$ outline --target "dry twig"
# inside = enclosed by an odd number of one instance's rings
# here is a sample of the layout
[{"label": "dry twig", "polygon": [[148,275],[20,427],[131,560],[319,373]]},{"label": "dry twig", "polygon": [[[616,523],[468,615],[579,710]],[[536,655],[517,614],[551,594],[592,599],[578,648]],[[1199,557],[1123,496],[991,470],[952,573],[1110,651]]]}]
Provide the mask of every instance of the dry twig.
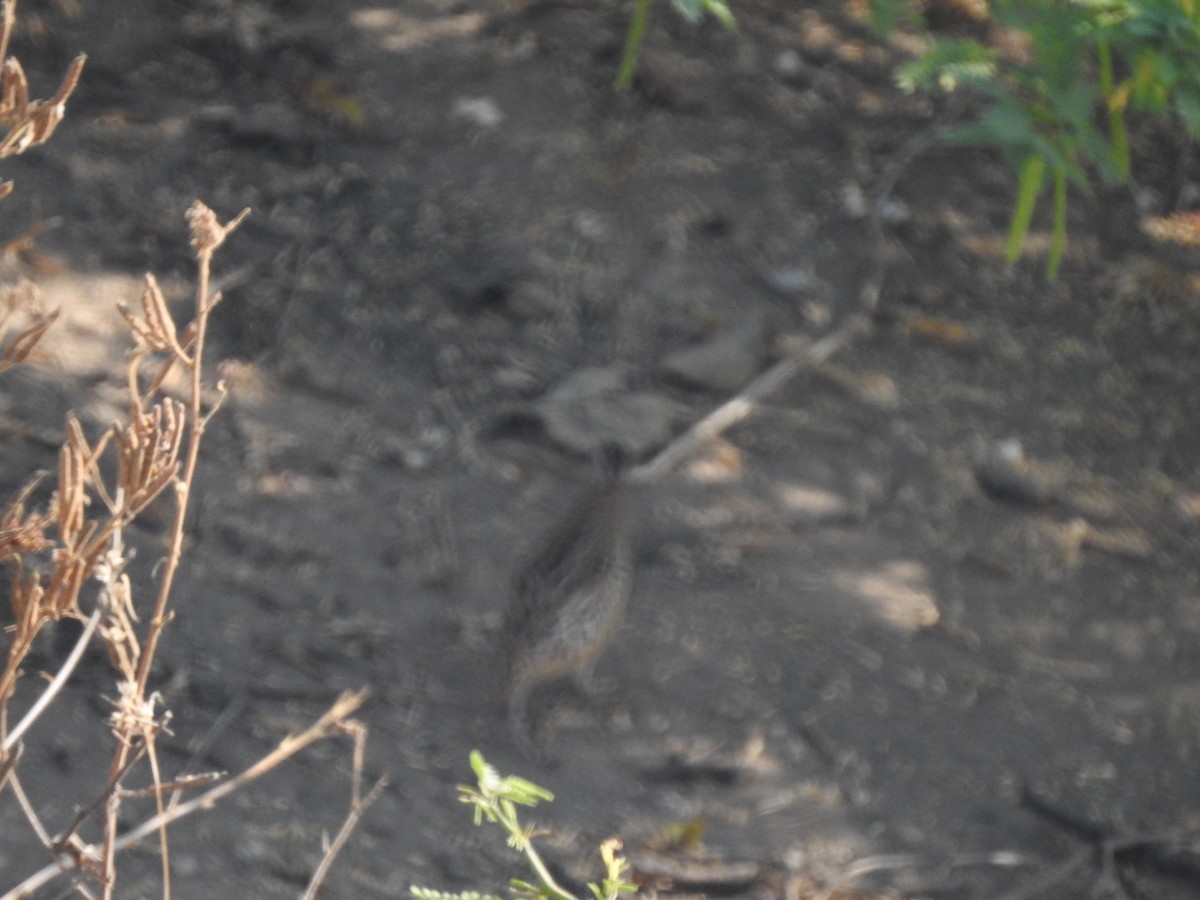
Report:
[{"label": "dry twig", "polygon": [[865,318],[854,316],[818,341],[786,356],[744,388],[740,393],[720,406],[661,451],[655,458],[631,471],[627,479],[634,482],[655,482],[665,477],[703,446],[752,413],[760,403],[785,384],[804,368],[824,361],[860,334],[868,330],[868,322]]},{"label": "dry twig", "polygon": [[313,900],[338,854],[345,844],[364,813],[374,802],[387,784],[387,777],[383,776],[378,779],[364,798],[353,803],[350,811],[334,839],[330,842],[322,859],[311,879],[310,883],[301,900]]},{"label": "dry twig", "polygon": [[342,723],[342,730],[354,738],[351,805],[347,816],[333,841],[328,843],[322,858],[312,877],[302,900],[313,900],[338,854],[347,841],[364,812],[372,805],[387,784],[387,777],[383,776],[378,779],[364,798],[361,793],[362,774],[365,755],[366,729],[361,723],[350,720]]},{"label": "dry twig", "polygon": [[[344,693],[320,718],[301,733],[287,737],[273,750],[249,768],[192,799],[169,808],[121,835],[112,842],[111,850],[113,854],[130,847],[169,824],[201,810],[211,809],[221,800],[265,774],[318,740],[345,733],[348,719],[366,700],[366,691]],[[26,879],[19,885],[0,896],[0,900],[21,900],[32,896],[34,892],[79,865],[76,857],[98,853],[101,848],[83,845],[78,853],[43,868]],[[377,789],[373,790],[359,805],[361,814]],[[161,785],[156,789],[161,792],[173,789],[171,785]]]}]

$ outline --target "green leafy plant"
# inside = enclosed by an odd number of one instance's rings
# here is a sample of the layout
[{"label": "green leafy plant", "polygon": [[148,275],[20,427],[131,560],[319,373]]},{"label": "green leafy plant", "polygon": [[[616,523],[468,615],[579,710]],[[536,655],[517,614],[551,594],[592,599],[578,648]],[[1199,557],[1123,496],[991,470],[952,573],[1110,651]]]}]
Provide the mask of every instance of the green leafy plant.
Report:
[{"label": "green leafy plant", "polygon": [[[509,846],[523,855],[536,876],[535,883],[513,878],[511,885],[517,897],[527,898],[552,898],[556,900],[579,900],[556,882],[532,843],[537,831],[533,827],[521,825],[518,814],[517,806],[533,807],[542,801],[553,801],[553,793],[519,776],[501,776],[476,749],[470,755],[470,764],[476,776],[477,786],[459,786],[460,801],[473,806],[475,826],[488,822],[500,825],[506,833]],[[588,886],[595,900],[616,900],[622,893],[636,892],[636,885],[627,882],[628,864],[620,854],[621,844],[615,837],[602,842],[600,852],[605,868],[605,878]],[[420,887],[412,887],[412,894],[420,900],[493,900],[492,896],[473,893],[447,894]]]},{"label": "green leafy plant", "polygon": [[[975,89],[988,98],[988,106],[976,122],[945,132],[946,141],[998,148],[1018,174],[1018,187],[1005,253],[1011,263],[1021,255],[1038,200],[1049,183],[1052,193],[1052,240],[1047,266],[1048,278],[1056,276],[1065,249],[1068,188],[1090,195],[1094,179],[1113,185],[1129,179],[1131,164],[1126,114],[1175,115],[1192,137],[1200,136],[1200,3],[1192,0],[996,0],[989,6],[992,20],[1024,36],[1028,49],[1021,59],[1008,58],[984,42],[968,39],[930,39],[927,52],[896,70],[897,83],[907,91],[939,86],[942,90]],[[876,24],[885,29],[915,21],[903,12],[912,8],[901,0],[873,0],[871,6]]]},{"label": "green leafy plant", "polygon": [[454,893],[450,892],[444,892],[412,885],[410,889],[411,894],[419,900],[502,900],[496,895],[484,894],[470,891]]},{"label": "green leafy plant", "polygon": [[[649,19],[649,13],[652,0],[637,0],[633,17],[626,35],[626,40],[622,61],[615,84],[617,90],[626,90],[631,86],[638,64],[641,49]],[[699,22],[705,14],[711,15],[728,28],[736,28],[736,22],[725,0],[671,0],[673,7],[683,18],[693,23]]]}]

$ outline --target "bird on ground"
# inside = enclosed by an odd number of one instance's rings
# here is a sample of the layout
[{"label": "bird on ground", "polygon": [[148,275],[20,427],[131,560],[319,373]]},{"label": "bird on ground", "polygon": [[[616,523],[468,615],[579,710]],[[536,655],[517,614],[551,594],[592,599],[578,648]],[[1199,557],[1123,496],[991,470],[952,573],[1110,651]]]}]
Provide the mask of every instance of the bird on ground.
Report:
[{"label": "bird on ground", "polygon": [[504,620],[502,640],[507,656],[505,687],[510,727],[522,742],[530,737],[528,710],[530,694],[537,686],[568,675],[585,684],[595,663],[620,628],[631,591],[633,578],[632,550],[623,518],[625,453],[619,446],[607,445],[600,452],[600,476],[543,539],[516,572],[511,602]]}]

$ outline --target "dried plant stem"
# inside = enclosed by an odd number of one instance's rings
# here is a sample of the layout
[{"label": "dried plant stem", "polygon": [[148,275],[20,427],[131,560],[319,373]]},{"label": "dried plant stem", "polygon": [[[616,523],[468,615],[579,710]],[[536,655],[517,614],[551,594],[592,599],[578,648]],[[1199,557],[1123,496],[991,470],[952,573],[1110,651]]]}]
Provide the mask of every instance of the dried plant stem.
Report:
[{"label": "dried plant stem", "polygon": [[24,790],[20,780],[13,772],[11,778],[11,788],[33,830],[46,847],[51,844],[51,839],[42,822]]},{"label": "dried plant stem", "polygon": [[[153,698],[147,703],[146,690],[160,637],[169,619],[167,609],[182,554],[190,498],[207,421],[220,405],[220,399],[206,415],[203,405],[203,365],[208,316],[221,297],[209,295],[212,254],[249,213],[248,209],[223,227],[209,208],[198,202],[189,210],[188,217],[199,267],[190,344],[187,350],[174,338],[175,326],[152,279],[148,279],[147,291],[142,300],[146,323],[141,329],[127,313],[126,317],[142,340],[169,352],[171,362],[179,361],[189,367],[190,380],[188,438],[182,471],[172,481],[175,493],[174,515],[169,532],[168,547],[146,636],[138,651],[131,702],[139,709],[153,708]],[[103,847],[103,881],[106,900],[111,896],[115,881],[114,855],[119,848],[116,840],[117,818],[121,795],[115,788],[116,774],[124,769],[138,737],[150,753],[155,784],[161,784],[153,748],[155,726],[142,724],[137,719],[124,723],[110,771],[114,788],[107,805]],[[163,856],[164,897],[170,897],[166,826],[169,821],[160,793],[156,798]],[[134,400],[144,407],[144,401],[137,391],[136,376],[130,374]],[[136,407],[130,419],[142,417],[144,410]]]},{"label": "dried plant stem", "polygon": [[104,900],[112,900],[116,882],[116,855],[113,838],[115,834],[120,803],[118,792],[113,788],[105,799],[105,816],[104,839],[102,844],[100,878],[102,883]]},{"label": "dried plant stem", "polygon": [[844,895],[843,890],[844,886],[870,873],[906,869],[916,869],[922,866],[935,865],[957,868],[978,867],[1000,867],[1009,868],[1038,866],[1043,862],[1040,858],[1016,850],[999,850],[991,852],[955,854],[944,860],[933,860],[914,854],[899,854],[871,856],[856,861],[850,865],[815,900],[833,900]]},{"label": "dried plant stem", "polygon": [[81,843],[75,836],[75,832],[92,813],[103,804],[110,795],[115,790],[120,778],[124,777],[125,772],[141,758],[139,753],[130,757],[125,768],[118,773],[117,778],[111,780],[100,794],[89,804],[79,809],[66,829],[51,843],[46,844],[56,853],[65,853],[68,846],[77,846]]},{"label": "dried plant stem", "polygon": [[825,361],[855,337],[869,329],[866,317],[853,316],[818,341],[786,356],[748,385],[738,394],[714,410],[662,450],[655,458],[633,470],[628,477],[632,482],[656,482],[667,476],[700,448],[749,415],[768,397],[784,385],[804,367]]},{"label": "dried plant stem", "polygon": [[[301,733],[284,738],[275,749],[246,770],[188,801],[167,809],[142,823],[113,841],[111,849],[113,855],[139,842],[163,827],[195,812],[212,808],[218,802],[279,765],[316,741],[352,730],[348,718],[365,702],[367,691],[343,693],[320,718]],[[73,859],[63,859],[57,863],[46,866],[6,893],[0,896],[0,900],[22,900],[75,866]],[[118,792],[110,790],[110,798],[117,796]]]},{"label": "dried plant stem", "polygon": [[[174,514],[169,534],[169,544],[147,633],[138,660],[135,697],[145,698],[152,665],[161,635],[168,620],[167,608],[182,553],[189,502],[202,442],[205,420],[202,414],[202,365],[208,303],[208,282],[211,265],[211,250],[199,256],[199,279],[196,294],[196,336],[190,359],[191,377],[189,435],[183,471],[174,483]],[[117,815],[121,797],[114,783],[107,807],[104,844],[104,898],[109,900],[115,887],[115,866]],[[159,829],[161,849],[164,900],[170,898],[170,874],[166,820]],[[132,748],[132,734],[118,743],[111,770],[114,774],[125,768]],[[155,786],[161,784],[152,736],[143,737],[150,755]],[[159,814],[156,818],[163,819],[162,797],[160,792],[155,795]]]},{"label": "dried plant stem", "polygon": [[386,775],[378,779],[366,797],[362,798],[361,787],[367,729],[359,722],[346,722],[342,730],[354,738],[354,748],[352,759],[352,788],[350,809],[346,818],[333,841],[329,843],[302,899],[313,900],[338,854],[353,831],[362,815],[386,785]]},{"label": "dried plant stem", "polygon": [[122,836],[116,843],[115,849],[122,850],[138,842],[164,824],[168,824],[199,810],[211,808],[220,800],[266,773],[316,741],[341,733],[345,727],[347,718],[360,707],[367,697],[367,691],[344,692],[323,715],[303,732],[285,737],[276,748],[242,773],[214,787],[189,801],[183,802],[148,820]]},{"label": "dried plant stem", "polygon": [[[74,873],[72,890],[92,898],[94,880],[104,900],[115,896],[118,852],[157,831],[162,871],[162,900],[171,900],[171,874],[168,825],[196,811],[209,808],[321,738],[340,734],[354,737],[351,809],[333,841],[327,844],[309,890],[314,894],[361,817],[387,783],[381,778],[364,799],[360,791],[366,727],[348,718],[364,701],[366,692],[343,694],[322,717],[300,734],[287,737],[274,750],[238,776],[217,783],[189,801],[180,802],[180,790],[208,785],[216,776],[165,779],[156,752],[157,738],[169,722],[170,712],[159,712],[160,695],[148,692],[156,651],[170,617],[169,602],[182,557],[189,507],[206,427],[227,396],[223,383],[217,382],[215,399],[206,400],[204,361],[208,319],[221,296],[212,290],[211,267],[214,252],[249,211],[222,225],[210,209],[197,201],[188,214],[198,273],[192,322],[180,333],[154,276],[147,276],[139,312],[120,307],[137,344],[128,371],[130,398],[128,421],[117,422],[92,445],[75,417],[68,417],[66,438],[59,453],[58,486],[48,512],[25,510],[36,480],[1,513],[5,541],[3,559],[16,561],[12,604],[19,620],[0,682],[0,786],[10,786],[53,862],[4,895],[0,900],[28,897],[59,875]],[[117,741],[103,791],[75,814],[65,831],[52,838],[22,789],[15,770],[23,736],[61,691],[96,632],[102,636],[119,679],[110,726]],[[42,623],[67,616],[83,619],[78,604],[81,587],[92,577],[102,584],[95,608],[66,663],[14,729],[7,731],[7,701],[33,638]],[[168,487],[174,491],[173,512],[148,623],[141,626],[125,567],[131,557],[123,547],[122,530]],[[153,795],[157,813],[134,829],[119,835],[119,813],[126,797]],[[185,403],[167,396],[162,389],[166,373],[176,365],[185,367],[189,383]],[[148,757],[152,788],[124,791],[120,782],[143,756]],[[22,579],[25,554],[48,552],[54,568],[47,580],[36,570]],[[103,836],[92,845],[78,836],[82,823],[99,814]],[[0,44],[6,41],[11,25],[12,4],[0,0]],[[110,449],[116,457],[116,477],[107,482],[101,458]],[[142,379],[141,362],[154,353],[158,369]],[[100,515],[88,517],[88,505],[101,507]],[[57,541],[45,535],[50,526],[58,532]],[[5,322],[0,308],[0,341]],[[14,355],[4,351],[0,364]]]},{"label": "dried plant stem", "polygon": [[96,630],[102,613],[103,604],[99,604],[87,621],[85,628],[60,670],[21,720],[6,736],[3,745],[3,755],[6,756],[18,742],[24,733],[50,704],[73,673]]},{"label": "dried plant stem", "polygon": [[209,305],[208,290],[212,254],[210,250],[199,254],[199,274],[196,296],[195,339],[190,358],[191,377],[189,435],[183,471],[175,485],[175,505],[168,549],[146,638],[139,661],[137,676],[138,696],[144,696],[157,646],[167,620],[166,611],[178,566],[181,559],[190,494],[200,453],[205,423],[202,407],[202,363]]},{"label": "dried plant stem", "polygon": [[[192,747],[190,756],[180,771],[176,773],[175,780],[183,786],[196,786],[187,784],[191,779],[215,780],[220,775],[206,774],[193,776],[188,774],[194,765],[205,756],[215,742],[233,722],[245,707],[247,698],[244,693],[238,695],[219,715],[199,742]],[[170,802],[171,806],[177,805],[181,797],[177,788]]]},{"label": "dried plant stem", "polygon": [[[152,736],[147,741],[148,756],[151,768],[153,783],[155,787],[154,794],[157,813],[157,817],[161,818],[164,811],[163,793],[169,789],[164,786],[159,765],[155,744],[155,740]],[[159,829],[160,853],[161,869],[163,882],[162,893],[163,900],[170,900],[171,894],[171,877],[169,844],[167,827],[165,821]]]},{"label": "dried plant stem", "polygon": [[353,831],[361,817],[374,802],[387,784],[387,776],[382,776],[375,783],[365,797],[354,802],[338,833],[329,845],[311,879],[308,887],[300,900],[315,900],[316,895],[334,861]]},{"label": "dried plant stem", "polygon": [[15,752],[6,755],[0,762],[0,791],[5,787],[22,754],[22,747],[18,746]]},{"label": "dried plant stem", "polygon": [[[225,386],[218,381],[215,397],[206,393],[204,360],[208,319],[221,297],[211,278],[213,255],[250,210],[223,224],[205,204],[195,202],[187,214],[198,271],[192,322],[180,330],[155,278],[148,275],[137,313],[119,305],[136,343],[128,369],[130,397],[127,420],[117,421],[92,444],[74,415],[68,415],[65,440],[60,444],[56,489],[45,509],[28,509],[36,478],[0,511],[0,561],[11,570],[12,635],[0,674],[0,788],[10,788],[53,862],[2,898],[26,897],[60,874],[73,873],[71,892],[110,899],[116,891],[116,853],[158,831],[162,866],[162,898],[171,900],[171,874],[167,825],[195,811],[207,808],[321,738],[336,734],[354,735],[354,780],[349,815],[324,855],[309,892],[315,891],[361,816],[385,785],[382,778],[364,799],[360,792],[365,727],[347,718],[363,701],[365,693],[343,695],[325,715],[300,735],[287,737],[275,750],[239,776],[214,785],[186,803],[178,792],[207,784],[217,776],[173,777],[161,771],[155,745],[170,718],[149,686],[158,647],[171,616],[170,599],[181,562],[189,510],[206,426],[226,398]],[[109,725],[117,741],[102,791],[76,812],[66,830],[52,837],[24,791],[16,770],[24,737],[60,694],[95,635],[100,634],[119,677]],[[48,100],[31,100],[23,65],[8,55],[18,0],[0,0],[0,159],[19,154],[48,140],[61,122],[86,61],[81,54],[69,64],[57,90]],[[122,530],[170,487],[174,503],[149,617],[140,616],[124,568],[131,558],[122,544]],[[8,705],[23,671],[22,664],[43,624],[67,617],[84,620],[84,630],[64,664],[11,731],[8,727]],[[0,372],[26,360],[59,312],[43,312],[32,289],[0,290]],[[157,814],[133,830],[118,835],[119,812],[126,797],[153,794]],[[120,783],[144,756],[148,757],[151,789],[126,792]],[[183,366],[188,383],[182,403],[163,390],[169,371]],[[82,588],[94,577],[102,585],[93,610],[86,619],[79,606]],[[102,837],[88,844],[78,834],[84,822],[101,817]],[[157,370],[142,374],[141,363],[152,355]],[[33,237],[32,233],[9,243],[14,252]],[[12,183],[0,182],[0,200],[11,192]]]},{"label": "dried plant stem", "polygon": [[3,0],[0,4],[0,62],[8,58],[9,43],[15,26],[16,8],[16,0]]}]

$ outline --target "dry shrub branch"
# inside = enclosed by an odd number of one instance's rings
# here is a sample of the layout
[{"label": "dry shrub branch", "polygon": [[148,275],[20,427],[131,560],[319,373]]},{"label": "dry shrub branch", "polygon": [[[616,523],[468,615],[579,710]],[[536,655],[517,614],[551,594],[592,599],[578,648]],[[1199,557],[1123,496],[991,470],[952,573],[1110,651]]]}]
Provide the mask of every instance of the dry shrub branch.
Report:
[{"label": "dry shrub branch", "polygon": [[[231,779],[214,775],[165,778],[158,765],[157,742],[172,718],[150,681],[155,657],[171,615],[170,602],[183,551],[190,501],[206,427],[227,396],[224,384],[206,384],[204,358],[208,319],[222,298],[210,288],[213,255],[250,211],[224,224],[206,205],[196,201],[187,215],[198,274],[190,324],[180,330],[154,275],[148,275],[137,307],[118,306],[134,342],[125,374],[129,395],[126,415],[92,440],[76,417],[68,416],[50,500],[40,505],[34,500],[50,473],[36,474],[0,512],[0,564],[10,570],[12,619],[0,679],[0,799],[10,793],[46,851],[49,863],[3,895],[4,900],[27,896],[59,876],[69,874],[82,895],[112,898],[117,884],[117,852],[154,833],[159,837],[164,898],[170,896],[168,824],[198,810],[207,808],[319,739],[345,734],[354,740],[354,786],[345,835],[383,785],[363,797],[360,785],[365,727],[349,718],[365,699],[365,692],[344,695],[311,727],[286,739],[257,763]],[[92,640],[100,637],[117,677],[107,724],[115,740],[103,792],[77,805],[75,815],[56,831],[43,822],[19,775],[23,738],[42,719]],[[22,66],[6,56],[15,20],[15,1],[0,0],[0,159],[45,142],[57,125],[83,68],[83,57],[76,58],[51,100],[30,102]],[[34,286],[23,284],[0,291],[0,372],[28,358],[59,313],[41,311]],[[123,540],[124,529],[164,494],[172,505],[164,557],[154,565],[154,597],[145,609],[135,599],[127,569],[133,559]],[[39,633],[48,623],[72,617],[86,624],[65,664],[40,691],[24,679],[26,659]],[[124,801],[152,796],[155,812],[141,824],[121,832],[117,823]],[[143,759],[149,764],[153,789],[125,791],[122,780]],[[182,400],[170,395],[165,387],[168,374],[178,367],[187,375]],[[313,878],[319,882],[345,837],[339,834]],[[26,710],[18,721],[10,722],[18,696]],[[183,791],[203,789],[203,793],[181,803]],[[99,839],[89,843],[81,834],[99,828]],[[12,190],[4,183],[0,198]]]},{"label": "dry shrub branch", "polygon": [[[80,55],[71,63],[57,91],[48,101],[30,101],[28,84],[23,68],[17,59],[7,56],[15,24],[17,0],[0,0],[0,159],[21,154],[47,141],[65,115],[66,104],[77,85],[87,57]],[[27,359],[57,316],[57,311],[47,312],[42,309],[37,289],[27,281],[0,289],[0,373]],[[12,193],[13,182],[0,181],[0,201]],[[12,338],[8,335],[21,325]]]},{"label": "dry shrub branch", "polygon": [[[11,604],[14,616],[4,668],[0,675],[0,736],[4,737],[0,757],[1,787],[13,770],[9,755],[27,724],[9,731],[8,708],[23,662],[37,634],[46,623],[78,611],[75,599],[85,576],[79,556],[67,548],[81,548],[91,536],[79,534],[83,524],[80,474],[70,468],[80,461],[69,422],[69,437],[60,454],[58,493],[48,510],[29,510],[30,499],[46,474],[37,474],[0,512],[0,564],[11,569]],[[16,20],[16,0],[0,0],[0,159],[15,156],[47,141],[64,116],[66,103],[77,84],[86,58],[81,55],[73,61],[57,92],[49,101],[30,101],[28,83],[19,61],[7,55]],[[0,288],[0,373],[28,359],[60,313],[42,310],[38,288],[26,281]],[[12,193],[12,182],[0,182],[0,200]],[[47,529],[57,527],[61,540],[57,543],[47,536]],[[49,574],[44,572],[47,553],[49,557]]]}]

